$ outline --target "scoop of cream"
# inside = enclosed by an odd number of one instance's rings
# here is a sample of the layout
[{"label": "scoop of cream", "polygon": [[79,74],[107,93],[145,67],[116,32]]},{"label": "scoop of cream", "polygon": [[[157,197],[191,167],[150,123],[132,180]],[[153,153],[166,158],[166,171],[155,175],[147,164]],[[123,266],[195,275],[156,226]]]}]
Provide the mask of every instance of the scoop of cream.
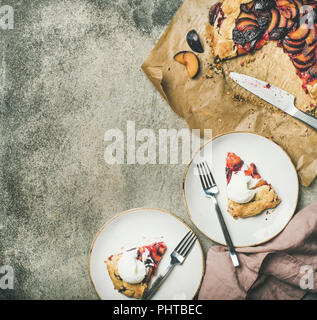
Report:
[{"label": "scoop of cream", "polygon": [[249,202],[252,201],[255,196],[256,192],[256,190],[252,190],[251,188],[255,186],[257,180],[252,178],[251,176],[245,176],[243,168],[242,169],[242,170],[235,174],[233,174],[227,190],[228,192],[228,198],[235,202],[240,204],[244,204]]},{"label": "scoop of cream", "polygon": [[123,281],[124,281],[131,284],[136,284],[141,283],[144,279],[146,275],[146,268],[143,262],[138,260],[137,261],[136,253],[135,251],[133,252],[124,252],[118,263],[118,270],[119,274]]}]

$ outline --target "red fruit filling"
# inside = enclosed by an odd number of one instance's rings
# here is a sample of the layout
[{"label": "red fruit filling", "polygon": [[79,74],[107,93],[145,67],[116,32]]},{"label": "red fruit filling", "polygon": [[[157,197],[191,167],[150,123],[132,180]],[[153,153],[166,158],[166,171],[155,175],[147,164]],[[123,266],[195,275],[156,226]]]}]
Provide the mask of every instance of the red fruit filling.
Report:
[{"label": "red fruit filling", "polygon": [[167,248],[167,247],[164,242],[160,242],[150,245],[141,247],[138,249],[137,258],[142,261],[142,256],[147,249],[149,253],[149,255],[146,259],[145,264],[151,266],[156,270],[157,266],[165,252]]},{"label": "red fruit filling", "polygon": [[245,175],[247,176],[251,176],[255,179],[261,179],[261,177],[255,165],[255,164],[252,163],[248,169],[249,170],[245,170]]},{"label": "red fruit filling", "polygon": [[227,183],[229,184],[231,180],[233,172],[239,172],[244,164],[243,160],[234,153],[228,153],[226,160],[226,171]]}]

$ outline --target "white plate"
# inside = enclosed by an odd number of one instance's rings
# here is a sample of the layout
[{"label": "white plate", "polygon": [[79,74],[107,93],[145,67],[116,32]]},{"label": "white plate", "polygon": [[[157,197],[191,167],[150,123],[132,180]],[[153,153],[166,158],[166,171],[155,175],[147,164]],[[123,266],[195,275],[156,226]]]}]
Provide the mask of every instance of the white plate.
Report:
[{"label": "white plate", "polygon": [[[130,249],[136,246],[158,241],[164,241],[167,246],[167,250],[158,267],[158,273],[166,268],[170,261],[170,255],[178,244],[191,229],[181,220],[174,215],[165,211],[156,209],[140,208],[142,209],[134,209],[120,214],[106,224],[98,233],[92,245],[89,260],[89,272],[92,282],[99,297],[104,300],[132,300],[113,289],[113,285],[104,262],[110,255],[118,253],[125,249]],[[176,266],[173,271],[165,282],[153,297],[154,300],[191,300],[197,293],[201,283],[204,272],[204,255],[198,240],[182,266]],[[156,279],[154,276],[152,282]]]},{"label": "white plate", "polygon": [[[214,241],[224,245],[225,241],[215,210],[210,199],[207,198],[203,192],[201,184],[196,168],[196,164],[203,160],[207,161],[212,171],[220,192],[218,196],[218,201],[233,242],[236,247],[254,246],[269,241],[280,233],[287,225],[293,216],[297,206],[299,190],[299,183],[296,170],[289,157],[277,144],[259,135],[247,133],[231,133],[217,137],[212,141],[206,144],[204,148],[197,154],[187,168],[184,179],[184,197],[187,210],[194,224],[208,237]],[[234,152],[239,156],[247,163],[255,163],[264,180],[267,180],[273,187],[283,202],[274,210],[269,210],[270,214],[263,213],[257,216],[244,219],[234,220],[231,215],[227,212],[227,185],[225,173],[226,156],[228,152]]]}]

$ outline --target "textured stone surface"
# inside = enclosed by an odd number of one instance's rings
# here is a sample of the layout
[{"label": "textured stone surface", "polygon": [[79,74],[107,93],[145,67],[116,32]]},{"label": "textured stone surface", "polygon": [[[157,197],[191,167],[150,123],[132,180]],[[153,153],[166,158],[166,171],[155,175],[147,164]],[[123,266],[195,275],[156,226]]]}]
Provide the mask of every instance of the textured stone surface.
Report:
[{"label": "textured stone surface", "polygon": [[[190,223],[185,210],[181,190],[184,166],[155,166],[151,165],[109,166],[102,160],[105,148],[104,135],[107,129],[118,128],[125,130],[127,120],[135,121],[137,129],[148,128],[186,128],[184,121],[175,115],[152,86],[139,68],[180,4],[181,0],[117,0],[19,1],[9,1],[15,11],[15,30],[1,31],[0,96],[1,100],[0,121],[0,164],[1,168],[0,183],[1,210],[0,219],[0,265],[11,265],[15,271],[15,290],[0,291],[0,299],[97,299],[88,276],[87,262],[90,245],[96,233],[105,222],[119,212],[135,207],[145,206],[162,208],[171,211]],[[311,187],[302,191],[300,208],[317,199],[317,182]],[[205,252],[213,244],[199,233]]]}]

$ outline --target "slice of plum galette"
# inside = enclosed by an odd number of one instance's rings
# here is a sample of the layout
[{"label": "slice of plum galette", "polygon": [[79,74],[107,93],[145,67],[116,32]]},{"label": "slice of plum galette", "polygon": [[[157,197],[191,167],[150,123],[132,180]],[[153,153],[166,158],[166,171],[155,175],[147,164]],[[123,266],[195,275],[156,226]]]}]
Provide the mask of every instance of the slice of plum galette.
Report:
[{"label": "slice of plum galette", "polygon": [[308,95],[312,109],[317,106],[317,2],[313,0],[224,0],[211,7],[209,16],[209,20],[212,31],[212,45],[215,57],[221,60],[224,60],[248,54],[257,51],[270,41],[274,41],[289,57],[295,68],[294,70],[301,80],[304,91]]},{"label": "slice of plum galette", "polygon": [[228,198],[228,212],[236,219],[241,218],[245,218],[258,215],[265,210],[272,209],[278,206],[281,201],[271,185],[267,183],[267,181],[263,180],[257,169],[256,165],[252,163],[248,165],[238,156],[234,153],[228,153],[226,161],[227,194]]},{"label": "slice of plum galette", "polygon": [[107,266],[108,272],[114,286],[114,289],[127,296],[132,298],[141,299],[157,269],[159,263],[167,248],[164,242],[159,242],[129,250],[119,254],[111,255],[105,262]]}]

